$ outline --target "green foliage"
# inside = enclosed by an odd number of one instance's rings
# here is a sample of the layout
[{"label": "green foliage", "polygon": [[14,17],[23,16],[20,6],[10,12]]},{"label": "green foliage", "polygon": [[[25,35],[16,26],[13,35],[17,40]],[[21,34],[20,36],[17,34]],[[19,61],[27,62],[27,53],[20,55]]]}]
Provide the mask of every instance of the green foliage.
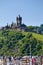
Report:
[{"label": "green foliage", "polygon": [[30,33],[28,33],[26,37],[28,38],[32,37],[32,34]]},{"label": "green foliage", "polygon": [[14,56],[18,56],[22,55],[20,56],[26,55],[30,55],[30,43],[31,45],[31,49],[32,55],[42,55],[43,54],[42,50],[43,52],[43,35],[38,34],[30,32],[24,32],[13,30],[15,31],[6,30],[2,30],[4,31],[0,31],[0,55],[4,55],[11,56],[11,55]]},{"label": "green foliage", "polygon": [[31,32],[34,28],[34,26],[28,26],[28,28]]}]

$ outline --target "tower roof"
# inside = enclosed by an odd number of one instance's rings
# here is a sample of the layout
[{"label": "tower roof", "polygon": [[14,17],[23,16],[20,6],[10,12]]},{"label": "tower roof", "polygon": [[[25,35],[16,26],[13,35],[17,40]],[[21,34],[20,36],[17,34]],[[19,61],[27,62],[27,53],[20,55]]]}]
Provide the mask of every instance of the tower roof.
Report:
[{"label": "tower roof", "polygon": [[22,18],[19,14],[16,19],[18,20],[22,20]]},{"label": "tower roof", "polygon": [[18,18],[21,18],[20,14],[19,13]]}]

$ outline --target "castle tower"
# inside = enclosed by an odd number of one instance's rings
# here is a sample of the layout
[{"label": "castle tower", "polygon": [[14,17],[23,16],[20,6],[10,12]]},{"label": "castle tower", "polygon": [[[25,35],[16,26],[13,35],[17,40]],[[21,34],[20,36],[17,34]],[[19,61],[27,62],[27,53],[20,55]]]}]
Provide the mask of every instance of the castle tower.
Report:
[{"label": "castle tower", "polygon": [[21,26],[22,22],[22,18],[19,14],[17,18],[16,16],[17,26]]}]

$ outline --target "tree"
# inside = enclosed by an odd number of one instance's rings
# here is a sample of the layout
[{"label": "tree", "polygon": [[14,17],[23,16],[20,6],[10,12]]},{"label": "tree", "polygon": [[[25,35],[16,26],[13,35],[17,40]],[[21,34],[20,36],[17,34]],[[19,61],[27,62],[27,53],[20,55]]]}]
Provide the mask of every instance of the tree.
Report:
[{"label": "tree", "polygon": [[33,32],[34,26],[28,26],[28,28],[31,32],[32,30]]}]

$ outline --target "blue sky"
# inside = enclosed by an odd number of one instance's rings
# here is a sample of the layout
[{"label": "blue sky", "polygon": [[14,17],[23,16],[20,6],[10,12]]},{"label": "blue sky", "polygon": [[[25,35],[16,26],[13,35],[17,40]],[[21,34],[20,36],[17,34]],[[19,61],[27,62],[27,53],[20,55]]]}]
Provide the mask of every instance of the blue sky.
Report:
[{"label": "blue sky", "polygon": [[22,23],[26,24],[27,25],[40,26],[38,25],[43,24],[43,0],[0,0],[0,27],[3,26],[4,26],[8,23],[9,24],[11,24],[13,20],[14,24],[16,21],[16,17],[20,14],[22,17]]}]

